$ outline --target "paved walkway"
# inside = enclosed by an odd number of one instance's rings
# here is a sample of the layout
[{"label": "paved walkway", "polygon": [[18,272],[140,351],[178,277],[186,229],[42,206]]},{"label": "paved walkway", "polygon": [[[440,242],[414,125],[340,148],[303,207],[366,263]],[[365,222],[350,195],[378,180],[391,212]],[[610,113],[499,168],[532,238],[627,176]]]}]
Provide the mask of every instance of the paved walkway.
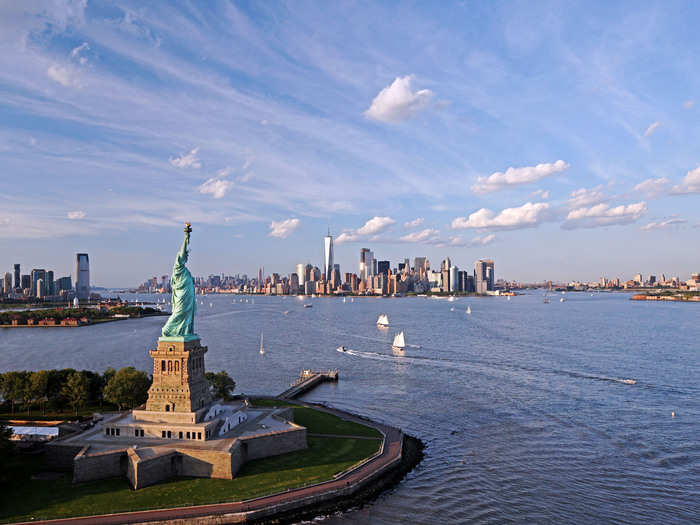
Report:
[{"label": "paved walkway", "polygon": [[56,520],[25,522],[30,523],[78,524],[85,525],[92,524],[109,525],[155,521],[165,521],[200,517],[212,515],[235,514],[257,511],[326,494],[332,499],[334,492],[360,483],[395,462],[401,461],[403,434],[399,429],[363,419],[342,411],[318,405],[303,404],[342,418],[375,428],[385,435],[382,453],[367,462],[334,480],[307,487],[292,489],[286,492],[245,501],[165,509],[140,511],[106,515],[69,518]]}]

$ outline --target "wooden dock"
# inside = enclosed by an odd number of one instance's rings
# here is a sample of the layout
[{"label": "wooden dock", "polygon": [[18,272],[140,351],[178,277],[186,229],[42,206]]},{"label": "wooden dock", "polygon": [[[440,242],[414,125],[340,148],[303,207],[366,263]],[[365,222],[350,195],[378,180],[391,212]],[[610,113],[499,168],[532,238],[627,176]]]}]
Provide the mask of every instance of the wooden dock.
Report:
[{"label": "wooden dock", "polygon": [[291,384],[290,388],[283,392],[278,397],[282,399],[294,399],[311,390],[320,383],[330,381],[337,381],[339,376],[338,369],[334,370],[320,371],[307,370],[303,370],[300,374],[299,378]]}]

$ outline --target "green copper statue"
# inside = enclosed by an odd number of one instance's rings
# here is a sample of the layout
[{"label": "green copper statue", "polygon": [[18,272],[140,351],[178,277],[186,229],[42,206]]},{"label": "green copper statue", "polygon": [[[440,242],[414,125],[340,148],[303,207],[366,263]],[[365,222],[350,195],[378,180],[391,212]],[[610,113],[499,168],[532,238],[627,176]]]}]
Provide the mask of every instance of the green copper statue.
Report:
[{"label": "green copper statue", "polygon": [[194,331],[194,320],[196,312],[196,298],[193,278],[185,264],[188,259],[188,249],[190,234],[192,230],[190,223],[186,223],[185,230],[185,235],[182,246],[176,257],[170,282],[172,293],[171,303],[172,307],[172,312],[166,324],[162,329],[162,337],[167,338],[178,338],[193,339],[198,337]]}]

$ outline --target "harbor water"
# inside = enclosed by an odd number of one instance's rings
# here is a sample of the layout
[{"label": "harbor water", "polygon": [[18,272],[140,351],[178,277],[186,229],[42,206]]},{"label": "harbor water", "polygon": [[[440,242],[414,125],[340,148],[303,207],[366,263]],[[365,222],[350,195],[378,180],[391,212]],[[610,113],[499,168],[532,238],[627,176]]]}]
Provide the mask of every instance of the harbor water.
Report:
[{"label": "harbor water", "polygon": [[[364,507],[324,518],[327,524],[482,523],[697,523],[700,513],[700,304],[636,302],[623,293],[567,293],[562,303],[557,295],[546,305],[538,292],[508,299],[501,297],[442,299],[323,298],[199,296],[195,328],[209,350],[205,360],[208,371],[226,370],[236,381],[238,394],[275,394],[284,391],[304,368],[340,370],[340,381],[322,384],[304,397],[392,424],[425,442],[425,460],[397,486]],[[152,365],[147,350],[154,347],[165,318],[143,318],[79,328],[0,328],[0,371],[68,367],[101,371],[131,365],[150,372]],[[406,347],[402,353],[390,347],[397,332],[404,331]],[[375,322],[380,313],[387,313],[390,327],[380,329]],[[156,302],[166,296],[126,295],[130,298]],[[258,351],[262,332],[266,343],[264,356]]]}]

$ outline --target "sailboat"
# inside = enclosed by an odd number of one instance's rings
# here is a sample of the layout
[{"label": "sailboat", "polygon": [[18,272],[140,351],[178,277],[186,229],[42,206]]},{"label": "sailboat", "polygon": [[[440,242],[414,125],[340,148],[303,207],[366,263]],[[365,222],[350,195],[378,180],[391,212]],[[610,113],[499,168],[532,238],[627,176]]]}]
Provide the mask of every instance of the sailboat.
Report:
[{"label": "sailboat", "polygon": [[265,353],[263,342],[263,332],[261,332],[260,345],[259,353],[262,355],[266,354]]},{"label": "sailboat", "polygon": [[466,312],[467,315],[471,315],[471,308],[469,304],[466,311]]},{"label": "sailboat", "polygon": [[395,336],[392,346],[393,349],[404,351],[406,345],[405,343],[404,332],[402,331]]},{"label": "sailboat", "polygon": [[343,303],[346,303],[346,297],[343,297]]},{"label": "sailboat", "polygon": [[354,298],[351,297],[351,303],[354,302]]},{"label": "sailboat", "polygon": [[377,320],[377,326],[380,327],[387,327],[389,326],[389,322],[387,314],[380,314]]},{"label": "sailboat", "polygon": [[454,296],[450,296],[448,299],[448,302],[452,302],[456,299],[455,298]]}]

